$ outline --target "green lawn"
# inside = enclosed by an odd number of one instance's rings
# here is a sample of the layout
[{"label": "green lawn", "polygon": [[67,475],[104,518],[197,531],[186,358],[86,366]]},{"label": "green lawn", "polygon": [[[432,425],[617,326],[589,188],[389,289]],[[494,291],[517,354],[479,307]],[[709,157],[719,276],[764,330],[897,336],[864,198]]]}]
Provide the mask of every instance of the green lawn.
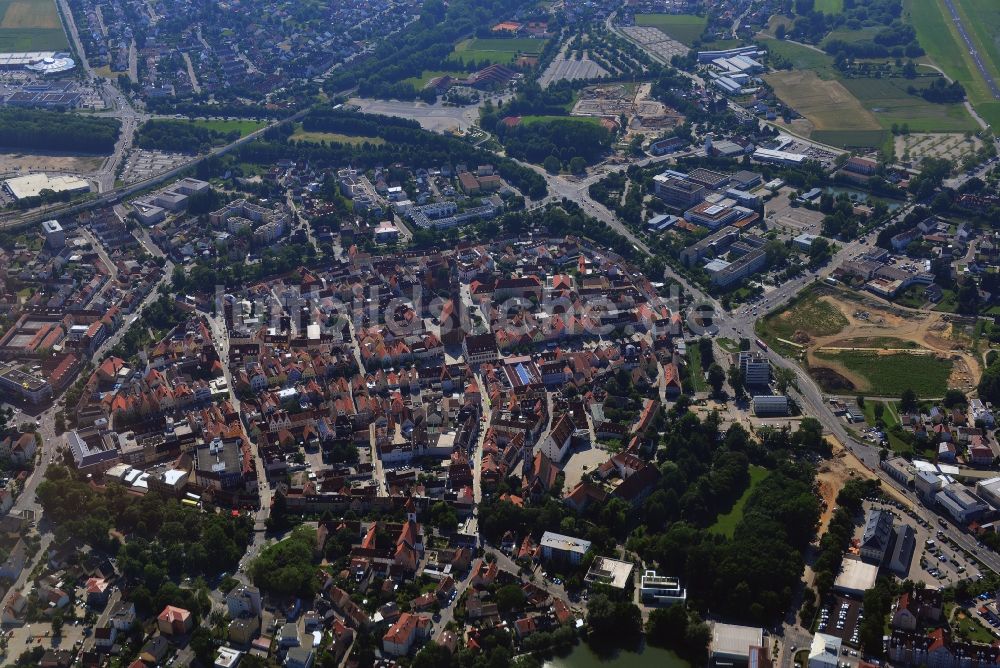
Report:
[{"label": "green lawn", "polygon": [[737,526],[742,519],[745,506],[754,489],[768,476],[769,470],[752,464],[749,468],[750,481],[744,492],[727,513],[721,514],[717,517],[716,521],[708,530],[713,533],[720,534],[728,537],[732,537]]},{"label": "green lawn", "polygon": [[[993,99],[988,87],[977,69],[942,0],[904,0],[904,19],[915,27],[920,43],[932,61],[965,87],[970,101],[982,117],[993,126],[1000,124],[1000,102]],[[978,46],[980,52],[989,56],[985,59],[994,76],[1000,78],[1000,46],[996,45],[995,36],[1000,33],[1000,9],[993,0],[955,0],[964,24]]]},{"label": "green lawn", "polygon": [[729,338],[722,337],[717,339],[716,342],[719,346],[721,348],[727,352],[731,353],[735,353],[739,352],[739,343]]},{"label": "green lawn", "polygon": [[426,70],[418,77],[411,77],[403,80],[402,83],[408,83],[418,90],[422,90],[433,78],[449,75],[454,77],[463,79],[469,75],[465,72],[438,70]]},{"label": "green lawn", "polygon": [[843,12],[843,0],[815,0],[814,7],[815,11],[827,14],[837,14]]},{"label": "green lawn", "polygon": [[528,115],[521,118],[521,124],[525,125],[529,125],[537,123],[544,123],[556,120],[566,120],[597,125],[600,124],[601,119],[596,117],[584,116],[556,116],[534,115]]},{"label": "green lawn", "polygon": [[783,310],[758,321],[758,331],[769,344],[780,349],[788,349],[776,339],[792,340],[796,332],[801,331],[812,337],[835,335],[850,323],[837,308],[827,302],[821,301],[813,290],[806,290]]},{"label": "green lawn", "polygon": [[972,642],[987,644],[991,644],[995,639],[989,630],[969,613],[964,610],[958,610],[951,620],[952,631],[958,638]]},{"label": "green lawn", "polygon": [[480,63],[484,61],[501,64],[509,64],[514,62],[519,55],[539,55],[548,40],[524,38],[500,39],[477,39],[465,40],[456,45],[452,56],[464,63]]},{"label": "green lawn", "polygon": [[241,137],[245,136],[266,126],[267,122],[254,120],[240,119],[233,120],[200,120],[188,121],[193,125],[205,128],[211,131],[223,133],[229,133],[235,131],[239,131]]},{"label": "green lawn", "polygon": [[836,75],[833,66],[833,58],[825,53],[807,47],[802,45],[786,41],[773,39],[763,39],[762,42],[769,52],[780,56],[790,62],[793,70],[812,70],[822,79],[835,79]]},{"label": "green lawn", "polygon": [[880,355],[874,352],[858,351],[841,351],[837,352],[816,352],[816,358],[837,362],[867,382],[868,387],[857,389],[868,395],[898,397],[907,389],[913,389],[920,397],[942,397],[947,389],[947,383],[952,367],[952,361],[927,354],[922,355],[906,353]]},{"label": "green lawn", "polygon": [[691,385],[694,392],[708,392],[709,388],[705,377],[705,373],[702,367],[700,351],[696,341],[687,347],[687,354],[688,366],[690,373]]},{"label": "green lawn", "polygon": [[635,19],[636,25],[643,26],[656,27],[670,37],[682,43],[690,46],[703,32],[707,23],[707,17],[685,14],[636,14]]},{"label": "green lawn", "polygon": [[880,26],[872,26],[853,30],[845,28],[832,31],[823,39],[823,45],[831,41],[841,41],[849,43],[853,43],[865,41],[872,41],[881,28]]}]

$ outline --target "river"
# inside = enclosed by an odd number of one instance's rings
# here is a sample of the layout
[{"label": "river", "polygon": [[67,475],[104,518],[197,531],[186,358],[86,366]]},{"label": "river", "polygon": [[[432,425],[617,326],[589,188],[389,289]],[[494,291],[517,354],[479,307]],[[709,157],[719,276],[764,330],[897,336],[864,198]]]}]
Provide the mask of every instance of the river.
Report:
[{"label": "river", "polygon": [[594,653],[585,642],[580,642],[574,648],[572,652],[564,657],[557,656],[545,661],[544,668],[690,668],[689,664],[671,651],[656,647],[644,646],[637,652],[621,650],[609,657],[604,657]]}]

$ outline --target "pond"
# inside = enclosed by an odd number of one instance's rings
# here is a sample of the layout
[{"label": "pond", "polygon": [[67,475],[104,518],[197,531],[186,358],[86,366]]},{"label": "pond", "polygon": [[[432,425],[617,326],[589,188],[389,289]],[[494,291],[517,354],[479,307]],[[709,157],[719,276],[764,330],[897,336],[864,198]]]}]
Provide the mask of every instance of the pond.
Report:
[{"label": "pond", "polygon": [[885,202],[891,212],[900,208],[905,202],[884,197],[874,196],[867,192],[862,190],[846,187],[834,186],[826,188],[826,192],[835,196],[842,193],[846,193],[852,200],[861,203],[867,202],[869,198],[876,199],[880,199]]},{"label": "pond", "polygon": [[545,661],[544,668],[690,668],[689,664],[671,651],[661,648],[644,645],[637,651],[618,650],[611,656],[598,655],[584,642],[580,642],[574,648],[571,653],[563,657],[556,656]]}]

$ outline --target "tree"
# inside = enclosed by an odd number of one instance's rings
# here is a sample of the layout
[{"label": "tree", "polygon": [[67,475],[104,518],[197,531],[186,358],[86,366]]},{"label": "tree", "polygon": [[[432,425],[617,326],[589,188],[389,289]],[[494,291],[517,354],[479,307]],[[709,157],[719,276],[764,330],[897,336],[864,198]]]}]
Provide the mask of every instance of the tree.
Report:
[{"label": "tree", "polygon": [[544,159],[543,164],[544,169],[551,174],[558,174],[561,169],[561,162],[555,155],[549,155]]},{"label": "tree", "polygon": [[700,355],[702,370],[706,371],[714,361],[714,352],[711,338],[703,337],[698,340],[699,355]]},{"label": "tree", "polygon": [[437,668],[450,665],[452,660],[451,652],[447,648],[432,641],[423,647],[414,657],[412,664],[412,668]]},{"label": "tree", "polygon": [[56,612],[53,617],[51,623],[52,634],[57,637],[61,635],[61,633],[64,623],[64,621],[62,613]]},{"label": "tree", "polygon": [[900,411],[906,413],[910,413],[916,410],[918,405],[918,401],[916,393],[911,389],[907,389],[902,392],[899,407]]},{"label": "tree", "polygon": [[724,384],[726,380],[726,375],[722,368],[717,363],[712,363],[708,371],[707,381],[712,388],[715,395],[720,395]]},{"label": "tree", "polygon": [[504,614],[521,610],[524,606],[525,600],[525,595],[519,586],[513,584],[502,586],[496,593],[496,600],[498,609]]},{"label": "tree", "polygon": [[587,161],[583,158],[579,156],[574,156],[569,162],[569,169],[571,173],[578,175],[584,174],[586,173]]},{"label": "tree", "polygon": [[729,384],[733,389],[737,400],[745,399],[746,393],[743,383],[743,375],[740,370],[740,367],[736,364],[731,364],[728,371],[728,376]]},{"label": "tree", "polygon": [[873,413],[876,420],[880,422],[882,421],[885,410],[885,404],[879,401],[874,403],[873,408]]},{"label": "tree", "polygon": [[457,515],[454,509],[448,504],[443,501],[438,501],[430,508],[431,524],[436,527],[443,533],[449,533],[454,532],[458,525]]}]

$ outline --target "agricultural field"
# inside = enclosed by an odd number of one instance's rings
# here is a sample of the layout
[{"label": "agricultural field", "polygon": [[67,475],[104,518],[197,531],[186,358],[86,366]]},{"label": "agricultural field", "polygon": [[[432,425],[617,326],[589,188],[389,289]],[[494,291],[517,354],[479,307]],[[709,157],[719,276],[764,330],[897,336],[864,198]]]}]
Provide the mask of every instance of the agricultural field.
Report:
[{"label": "agricultural field", "polygon": [[880,351],[844,351],[830,352],[822,351],[815,353],[816,358],[830,363],[835,368],[840,367],[853,383],[855,390],[877,396],[899,397],[905,389],[911,389],[921,397],[941,397],[947,391],[953,364],[951,360],[929,353],[925,354],[902,352],[884,354]]},{"label": "agricultural field", "polygon": [[749,498],[755,489],[768,475],[768,470],[760,466],[750,465],[749,470],[750,481],[744,492],[728,512],[718,516],[715,523],[709,528],[709,532],[723,535],[731,538],[737,526],[743,518],[744,508]]},{"label": "agricultural field", "polygon": [[41,51],[60,51],[68,48],[68,42],[54,0],[0,0],[0,52]]},{"label": "agricultural field", "polygon": [[961,103],[945,104],[931,103],[918,96],[908,94],[907,89],[911,86],[920,89],[929,86],[934,78],[923,77],[910,80],[903,78],[870,79],[844,79],[843,84],[874,116],[881,124],[884,129],[890,129],[893,124],[908,124],[911,132],[961,133],[979,130],[978,126]]},{"label": "agricultural field", "polygon": [[526,38],[512,38],[510,39],[468,39],[461,42],[455,47],[452,57],[466,64],[471,63],[477,64],[487,61],[491,63],[507,65],[514,63],[519,56],[538,56],[545,47],[547,40]]},{"label": "agricultural field", "polygon": [[978,126],[962,104],[934,104],[908,92],[909,86],[919,88],[930,84],[931,78],[917,78],[910,80],[899,78],[846,78],[834,69],[832,58],[826,54],[800,45],[768,39],[767,47],[790,63],[794,69],[765,75],[765,80],[774,88],[776,95],[806,119],[806,130],[811,138],[828,144],[847,147],[860,146],[881,147],[889,136],[885,131],[906,124],[912,132],[936,131],[950,133],[958,133],[977,130]]},{"label": "agricultural field", "polygon": [[702,35],[707,23],[707,18],[702,16],[683,14],[636,14],[635,19],[636,26],[655,27],[670,37],[689,46]]},{"label": "agricultural field", "polygon": [[[975,64],[950,15],[942,0],[904,0],[904,19],[915,28],[920,43],[930,60],[965,87],[969,100],[983,119],[993,126],[1000,124],[1000,101],[994,99]],[[983,55],[986,66],[996,80],[1000,81],[1000,46],[996,41],[996,35],[1000,33],[1000,7],[992,0],[954,0],[964,25],[977,45],[977,51]]]}]

